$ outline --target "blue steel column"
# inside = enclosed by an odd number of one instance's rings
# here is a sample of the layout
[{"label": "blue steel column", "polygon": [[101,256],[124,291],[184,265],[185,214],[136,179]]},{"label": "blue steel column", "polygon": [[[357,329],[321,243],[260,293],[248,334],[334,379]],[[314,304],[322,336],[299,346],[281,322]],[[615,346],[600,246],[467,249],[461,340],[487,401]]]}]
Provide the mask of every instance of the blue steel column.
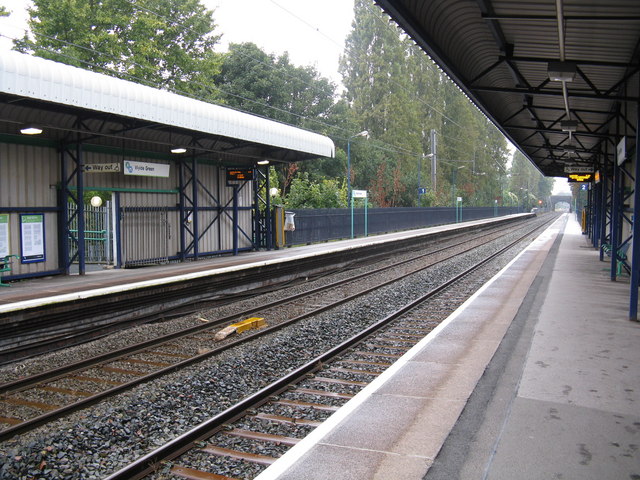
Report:
[{"label": "blue steel column", "polygon": [[83,170],[84,165],[82,144],[78,143],[76,151],[76,166],[77,170],[76,174],[77,178],[77,204],[78,226],[78,254],[79,274],[83,276],[86,272],[85,259],[85,232],[84,197],[84,189]]},{"label": "blue steel column", "polygon": [[617,277],[616,273],[617,269],[617,264],[615,252],[617,251],[619,240],[620,223],[621,199],[621,181],[622,173],[618,165],[617,161],[614,161],[614,171],[612,191],[612,207],[611,230],[611,251],[612,253],[610,261],[610,280],[615,281]]},{"label": "blue steel column", "polygon": [[184,192],[186,187],[185,184],[185,165],[183,161],[180,161],[178,169],[179,179],[179,189],[180,193],[179,198],[179,216],[180,220],[179,225],[180,233],[179,231],[180,239],[180,250],[179,254],[181,262],[186,261],[186,241],[185,210],[185,197]]},{"label": "blue steel column", "polygon": [[[608,196],[608,184],[609,178],[606,165],[607,159],[605,154],[605,160],[604,165],[601,171],[602,198],[601,205],[600,235],[600,247],[606,243],[606,232],[607,218]],[[599,254],[601,262],[603,259],[604,251],[600,248]]]},{"label": "blue steel column", "polygon": [[122,216],[121,211],[120,192],[114,192],[113,197],[113,207],[116,212],[116,223],[114,226],[114,235],[116,235],[116,268],[122,268],[122,254],[121,231],[121,226]]},{"label": "blue steel column", "polygon": [[638,152],[638,147],[640,144],[640,102],[636,102],[636,126],[635,157],[634,188],[633,225],[631,277],[630,284],[630,300],[629,319],[634,321],[638,320],[637,312],[638,308],[638,289],[640,277],[640,170],[638,162],[639,157]]},{"label": "blue steel column", "polygon": [[199,256],[199,226],[198,191],[198,181],[197,164],[197,160],[194,155],[192,159],[192,193],[193,217],[192,221],[193,225],[194,251],[194,258],[197,260]]},{"label": "blue steel column", "polygon": [[66,148],[63,146],[60,150],[60,174],[61,176],[60,201],[61,216],[59,230],[59,236],[58,240],[60,244],[60,255],[59,262],[64,274],[68,276],[70,272],[69,249],[69,221],[68,198],[68,180]]},{"label": "blue steel column", "polygon": [[238,185],[233,185],[233,255],[238,255],[238,194]]},{"label": "blue steel column", "polygon": [[600,218],[601,204],[601,183],[594,183],[593,208],[593,216],[592,243],[595,249],[599,247]]},{"label": "blue steel column", "polygon": [[267,165],[266,170],[266,205],[265,216],[266,242],[267,250],[273,250],[272,225],[271,198],[271,192],[269,171],[269,167]]}]

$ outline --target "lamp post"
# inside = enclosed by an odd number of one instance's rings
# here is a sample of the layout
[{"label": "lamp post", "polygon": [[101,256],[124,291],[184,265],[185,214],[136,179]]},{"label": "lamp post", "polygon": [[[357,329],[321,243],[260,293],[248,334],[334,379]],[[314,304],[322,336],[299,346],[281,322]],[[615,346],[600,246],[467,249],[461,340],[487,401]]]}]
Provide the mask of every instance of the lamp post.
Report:
[{"label": "lamp post", "polygon": [[456,192],[457,194],[456,183],[457,171],[466,167],[466,166],[462,165],[464,166],[457,167],[453,169],[452,176],[452,196],[453,206],[456,206]]},{"label": "lamp post", "polygon": [[348,195],[347,202],[347,206],[351,206],[352,199],[351,198],[351,172],[350,149],[350,143],[352,139],[361,136],[368,137],[368,131],[364,130],[348,138],[347,145],[347,197]]},{"label": "lamp post", "polygon": [[426,158],[430,158],[434,157],[434,153],[430,153],[428,154],[422,154],[420,158],[419,156],[418,163],[418,173],[417,177],[418,183],[417,202],[417,206],[420,207],[420,197],[422,193],[421,190],[421,167],[422,161]]}]

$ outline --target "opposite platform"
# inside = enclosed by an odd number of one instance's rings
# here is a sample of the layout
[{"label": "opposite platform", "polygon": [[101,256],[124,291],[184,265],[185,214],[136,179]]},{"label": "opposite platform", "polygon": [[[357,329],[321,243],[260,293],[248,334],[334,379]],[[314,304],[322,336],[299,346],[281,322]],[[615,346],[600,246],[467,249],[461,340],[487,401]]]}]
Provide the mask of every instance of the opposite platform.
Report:
[{"label": "opposite platform", "polygon": [[564,216],[433,332],[309,436],[259,476],[258,480],[277,479],[459,479],[639,478],[638,444],[640,429],[639,400],[640,326],[626,320],[628,284],[609,282],[607,265],[598,261],[598,252],[587,246],[573,217]]}]

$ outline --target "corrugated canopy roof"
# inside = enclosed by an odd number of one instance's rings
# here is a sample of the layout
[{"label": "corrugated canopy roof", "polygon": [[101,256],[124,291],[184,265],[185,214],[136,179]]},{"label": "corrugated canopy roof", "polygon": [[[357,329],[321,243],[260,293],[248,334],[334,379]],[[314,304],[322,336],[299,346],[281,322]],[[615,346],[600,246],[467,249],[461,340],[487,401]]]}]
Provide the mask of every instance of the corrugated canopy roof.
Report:
[{"label": "corrugated canopy roof", "polygon": [[[640,0],[548,0],[522,1],[480,0],[375,0],[379,5],[426,51],[522,152],[547,176],[566,176],[564,166],[603,165],[605,158],[614,159],[616,142],[625,134],[632,149],[635,143],[639,89],[638,81],[640,37]],[[570,76],[575,71],[573,81],[550,80],[548,64],[561,61],[565,63],[550,66]],[[566,131],[575,128],[571,135]]]},{"label": "corrugated canopy roof", "polygon": [[7,134],[21,124],[36,123],[44,126],[50,138],[59,140],[74,132],[73,141],[88,141],[99,144],[121,146],[124,139],[130,147],[167,153],[171,144],[191,147],[197,153],[215,153],[220,159],[238,163],[252,163],[261,158],[287,162],[319,157],[332,157],[336,154],[333,141],[328,137],[278,122],[138,84],[36,57],[10,52],[0,56],[0,120],[5,124],[1,129]]}]

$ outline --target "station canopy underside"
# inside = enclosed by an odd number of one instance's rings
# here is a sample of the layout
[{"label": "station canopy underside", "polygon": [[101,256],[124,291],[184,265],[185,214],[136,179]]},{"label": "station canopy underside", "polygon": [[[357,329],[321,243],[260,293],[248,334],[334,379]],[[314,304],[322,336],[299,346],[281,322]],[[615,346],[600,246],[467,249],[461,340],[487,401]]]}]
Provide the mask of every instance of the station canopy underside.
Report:
[{"label": "station canopy underside", "polygon": [[57,143],[92,145],[114,151],[118,149],[156,154],[160,157],[171,158],[170,150],[175,147],[185,147],[187,156],[208,159],[223,165],[248,166],[265,159],[274,162],[291,162],[335,155],[333,140],[319,134],[229,108],[207,103],[165,91],[32,56],[10,52],[0,57],[0,134],[18,134],[23,125],[36,125],[44,130],[37,138]]},{"label": "station canopy underside", "polygon": [[517,1],[483,0],[375,0],[379,5],[406,31],[525,155],[547,176],[566,176],[565,166],[599,166],[605,157],[613,161],[616,145],[610,141],[625,135],[635,140],[637,119],[640,19],[640,2],[636,0],[555,0]]}]

